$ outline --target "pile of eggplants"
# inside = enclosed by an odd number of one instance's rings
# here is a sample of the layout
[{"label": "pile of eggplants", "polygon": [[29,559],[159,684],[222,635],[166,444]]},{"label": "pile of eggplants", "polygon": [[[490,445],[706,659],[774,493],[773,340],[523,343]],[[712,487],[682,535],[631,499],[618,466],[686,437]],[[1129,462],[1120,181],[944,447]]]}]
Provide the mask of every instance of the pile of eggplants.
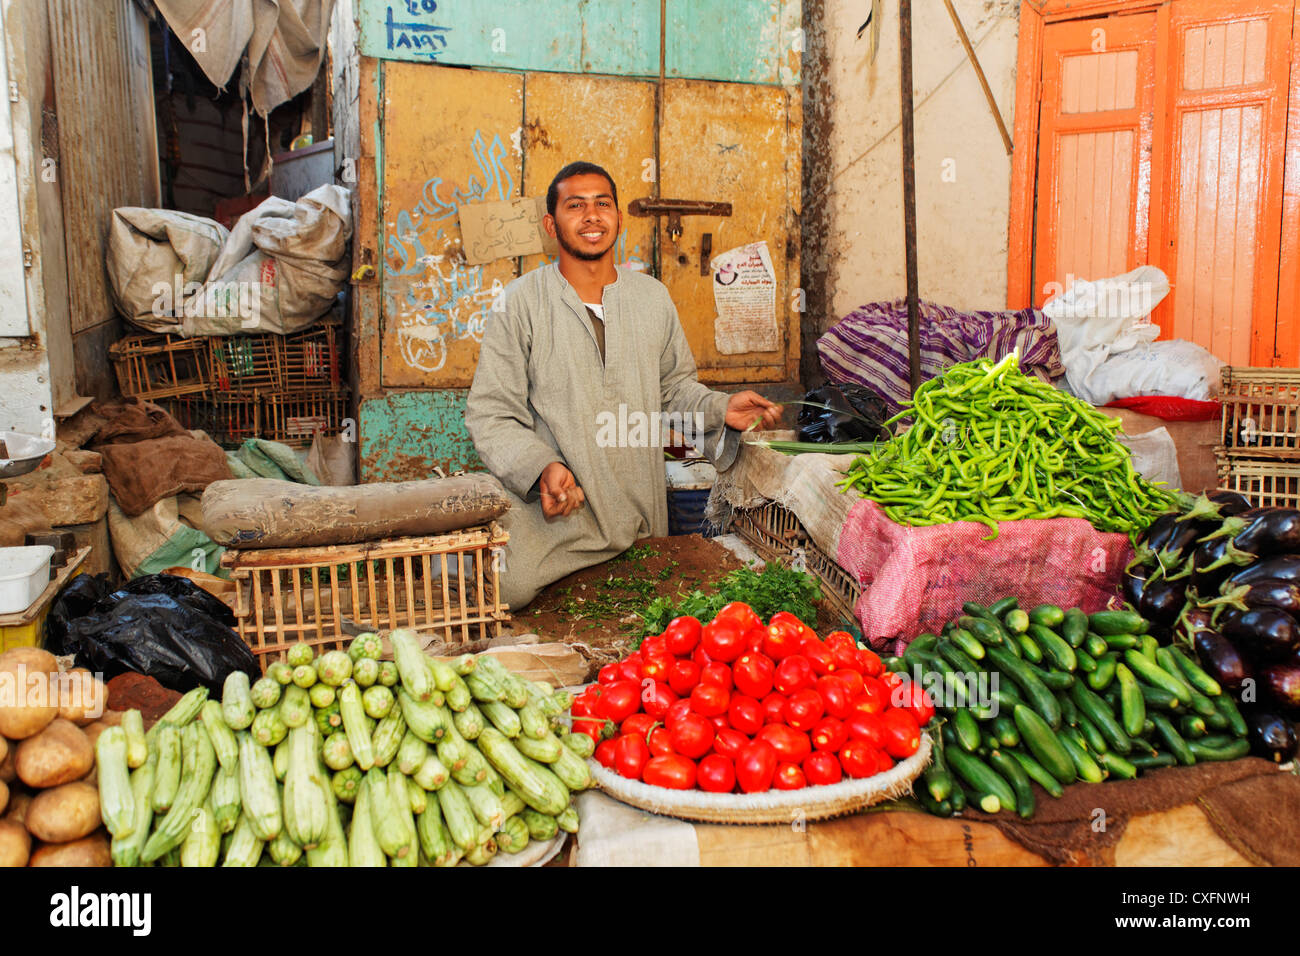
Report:
[{"label": "pile of eggplants", "polygon": [[1232,491],[1215,491],[1195,499],[1185,498],[1182,509],[1159,516],[1136,540],[1136,557],[1124,571],[1123,590],[1125,600],[1154,624],[1152,630],[1162,642],[1176,642],[1193,647],[1209,674],[1240,699],[1254,753],[1280,763],[1291,759],[1297,752],[1296,720],[1300,718],[1300,510],[1289,508],[1254,508],[1248,499]]}]

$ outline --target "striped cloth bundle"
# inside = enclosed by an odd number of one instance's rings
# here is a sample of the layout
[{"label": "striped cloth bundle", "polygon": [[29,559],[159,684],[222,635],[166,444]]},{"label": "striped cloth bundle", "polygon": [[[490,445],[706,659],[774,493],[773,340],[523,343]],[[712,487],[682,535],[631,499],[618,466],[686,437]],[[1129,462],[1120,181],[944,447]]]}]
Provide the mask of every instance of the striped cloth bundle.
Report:
[{"label": "striped cloth bundle", "polygon": [[[966,312],[924,301],[920,302],[920,345],[922,382],[931,379],[954,364],[986,357],[997,361],[1019,347],[1021,370],[1051,383],[1065,374],[1055,328],[1040,310]],[[824,374],[833,384],[856,383],[872,389],[888,402],[890,415],[897,413],[910,395],[907,316],[906,299],[868,304],[852,311],[818,339],[817,348]]]}]

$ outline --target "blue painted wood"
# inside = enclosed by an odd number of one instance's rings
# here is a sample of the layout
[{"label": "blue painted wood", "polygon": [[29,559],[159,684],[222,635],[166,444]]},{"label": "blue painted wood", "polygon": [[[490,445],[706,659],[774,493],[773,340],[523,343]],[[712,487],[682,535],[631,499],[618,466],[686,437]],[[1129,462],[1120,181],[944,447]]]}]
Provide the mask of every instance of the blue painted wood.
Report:
[{"label": "blue painted wood", "polygon": [[776,85],[780,83],[780,61],[789,52],[793,37],[783,35],[783,5],[792,0],[668,0],[665,54],[665,72],[668,77]]},{"label": "blue painted wood", "polygon": [[657,77],[659,66],[660,13],[658,0],[634,0],[612,3],[607,0],[582,0],[582,72],[612,75]]},{"label": "blue painted wood", "polygon": [[425,391],[389,391],[383,397],[362,400],[359,411],[361,482],[418,480],[434,476],[434,466],[440,467],[447,473],[457,470],[485,471],[464,424],[464,411],[468,391],[463,388]]}]

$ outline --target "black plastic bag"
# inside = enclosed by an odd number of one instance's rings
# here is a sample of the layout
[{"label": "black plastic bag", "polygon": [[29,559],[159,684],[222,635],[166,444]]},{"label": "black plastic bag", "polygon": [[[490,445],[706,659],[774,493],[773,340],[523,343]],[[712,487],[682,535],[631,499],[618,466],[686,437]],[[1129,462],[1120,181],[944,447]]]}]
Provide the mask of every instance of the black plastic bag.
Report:
[{"label": "black plastic bag", "polygon": [[853,442],[887,440],[891,435],[881,424],[889,417],[885,400],[864,386],[853,384],[828,384],[812,390],[804,396],[803,401],[823,406],[800,405],[797,422],[798,440],[806,442]]},{"label": "black plastic bag", "polygon": [[202,684],[218,696],[229,673],[240,669],[256,680],[261,672],[253,653],[233,629],[236,619],[226,605],[184,577],[161,574],[138,577],[121,588],[112,591],[105,575],[77,577],[57,598],[47,622],[46,648],[56,654],[74,654],[77,665],[111,678],[129,670],[150,676],[169,689],[186,691]]}]

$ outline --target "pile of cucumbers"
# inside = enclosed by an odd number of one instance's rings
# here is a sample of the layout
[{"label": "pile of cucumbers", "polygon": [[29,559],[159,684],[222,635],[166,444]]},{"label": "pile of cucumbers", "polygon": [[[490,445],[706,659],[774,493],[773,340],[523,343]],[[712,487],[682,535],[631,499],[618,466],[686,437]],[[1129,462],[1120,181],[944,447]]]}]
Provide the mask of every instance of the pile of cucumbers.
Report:
[{"label": "pile of cucumbers", "polygon": [[1141,614],[1126,610],[1092,613],[1045,604],[1023,611],[1014,597],[986,606],[964,603],[964,614],[944,627],[942,635],[922,634],[912,642],[902,657],[890,660],[891,669],[922,677],[937,697],[936,720],[941,722],[932,762],[916,792],[919,800],[931,812],[947,817],[971,804],[991,814],[1008,809],[1030,818],[1036,806],[1031,780],[1057,798],[1069,783],[1135,778],[1145,769],[1200,762],[1237,759],[1248,754],[1247,725],[1231,696],[1182,649],[1158,645]]},{"label": "pile of cucumbers", "polygon": [[347,651],[331,650],[316,658],[311,645],[297,643],[253,684],[242,671],[229,674],[219,703],[202,687],[187,694],[153,727],[131,760],[125,747],[102,754],[98,778],[116,865],[245,866],[396,866],[485,864],[499,851],[516,854],[534,840],[552,840],[560,831],[577,832],[578,818],[570,793],[590,786],[591,737],[569,734],[561,718],[571,706],[568,694],[514,675],[488,654],[443,661],[424,656],[413,631],[390,632],[394,661],[381,661],[383,640],[372,632],[355,637]]}]

